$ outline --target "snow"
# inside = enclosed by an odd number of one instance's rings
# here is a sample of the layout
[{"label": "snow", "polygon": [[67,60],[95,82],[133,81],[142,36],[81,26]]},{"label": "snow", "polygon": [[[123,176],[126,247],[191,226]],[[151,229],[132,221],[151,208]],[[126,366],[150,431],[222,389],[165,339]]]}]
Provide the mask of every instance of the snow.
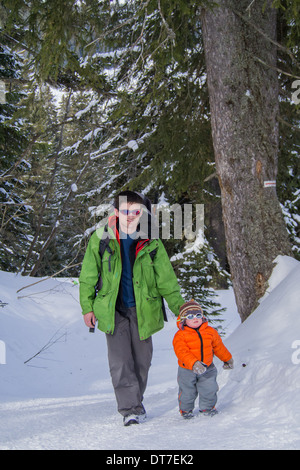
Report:
[{"label": "snow", "polygon": [[254,313],[241,325],[231,290],[218,292],[221,305],[227,307],[225,318],[226,331],[224,342],[234,356],[235,368],[231,371],[223,371],[221,362],[217,359],[219,391],[217,407],[220,413],[213,418],[201,416],[185,422],[178,413],[177,398],[177,361],[172,348],[172,339],[176,330],[175,319],[171,314],[163,330],[153,336],[154,354],[144,401],[148,416],[147,422],[137,426],[123,427],[121,416],[117,412],[107,362],[105,335],[98,330],[92,335],[84,325],[78,300],[78,280],[52,278],[20,290],[38,280],[0,271],[1,303],[7,303],[0,310],[0,450],[101,449],[107,451],[173,450],[254,449],[299,449],[300,398],[300,263],[289,257],[277,257],[268,292]]},{"label": "snow", "polygon": [[138,145],[137,141],[135,140],[131,140],[127,143],[127,147],[133,150],[134,151],[135,151],[139,148]]}]

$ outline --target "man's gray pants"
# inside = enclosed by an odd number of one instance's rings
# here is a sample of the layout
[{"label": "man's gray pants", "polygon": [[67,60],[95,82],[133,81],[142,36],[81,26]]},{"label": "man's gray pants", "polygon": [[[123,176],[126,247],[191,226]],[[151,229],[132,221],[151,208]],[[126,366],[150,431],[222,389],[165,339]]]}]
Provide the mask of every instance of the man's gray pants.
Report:
[{"label": "man's gray pants", "polygon": [[188,412],[193,410],[195,405],[195,401],[198,395],[199,397],[199,410],[211,410],[215,405],[217,401],[217,397],[218,385],[216,380],[217,374],[217,370],[213,363],[211,364],[203,375],[197,375],[191,370],[180,367],[178,369],[178,381],[179,389],[178,398],[180,411]]},{"label": "man's gray pants", "polygon": [[141,341],[139,337],[136,310],[134,307],[127,310],[127,316],[123,317],[117,310],[115,314],[115,329],[113,335],[107,334],[108,359],[111,377],[117,401],[118,409],[119,413],[124,416],[132,414],[140,414],[144,412],[144,408],[142,402],[147,383],[149,369],[151,364],[153,349],[152,338]]}]

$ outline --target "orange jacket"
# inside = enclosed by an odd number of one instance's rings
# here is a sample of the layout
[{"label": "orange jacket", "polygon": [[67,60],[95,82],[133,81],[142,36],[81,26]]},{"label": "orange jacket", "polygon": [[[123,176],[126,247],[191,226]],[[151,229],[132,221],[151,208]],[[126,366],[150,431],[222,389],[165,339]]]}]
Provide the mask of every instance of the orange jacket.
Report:
[{"label": "orange jacket", "polygon": [[217,331],[209,325],[205,318],[203,322],[198,329],[196,329],[184,326],[175,334],[173,341],[174,350],[177,357],[179,366],[191,370],[195,362],[198,361],[204,362],[208,367],[213,361],[213,356],[216,355],[221,361],[226,362],[230,360],[232,356],[223,343],[221,338]]}]

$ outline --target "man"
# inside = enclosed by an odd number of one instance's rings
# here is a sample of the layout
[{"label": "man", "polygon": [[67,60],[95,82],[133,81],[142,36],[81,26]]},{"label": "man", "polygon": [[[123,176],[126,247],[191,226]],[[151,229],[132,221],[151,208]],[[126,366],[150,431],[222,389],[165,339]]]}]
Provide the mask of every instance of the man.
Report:
[{"label": "man", "polygon": [[[83,262],[80,277],[80,301],[86,327],[93,327],[98,320],[98,328],[106,333],[110,371],[119,411],[123,418],[124,425],[138,424],[145,419],[146,413],[142,402],[152,358],[152,335],[164,327],[164,316],[163,297],[174,314],[178,316],[180,306],[184,303],[176,277],[163,244],[160,239],[152,239],[143,229],[148,228],[149,215],[146,206],[146,198],[132,191],[123,191],[115,199],[114,216],[110,217],[107,226],[96,231],[90,239]],[[107,236],[108,247],[100,258],[99,250],[100,240]],[[101,272],[101,288],[96,297],[94,290]]]}]

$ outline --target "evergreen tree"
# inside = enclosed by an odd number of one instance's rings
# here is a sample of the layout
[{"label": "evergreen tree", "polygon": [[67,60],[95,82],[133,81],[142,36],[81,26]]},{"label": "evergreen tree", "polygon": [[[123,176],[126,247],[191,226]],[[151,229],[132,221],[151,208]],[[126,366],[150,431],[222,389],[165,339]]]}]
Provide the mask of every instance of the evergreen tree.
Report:
[{"label": "evergreen tree", "polygon": [[194,241],[187,241],[182,251],[176,255],[174,255],[171,259],[181,287],[183,295],[186,299],[193,299],[199,302],[203,309],[205,316],[212,322],[221,327],[222,319],[218,317],[225,311],[216,300],[217,295],[216,290],[221,288],[226,289],[230,285],[229,275],[226,271],[222,269],[216,256],[202,232],[200,232]]},{"label": "evergreen tree", "polygon": [[15,270],[20,264],[20,260],[24,258],[28,244],[31,208],[25,197],[25,193],[27,186],[27,178],[31,169],[27,156],[30,145],[28,132],[24,129],[22,120],[13,118],[19,102],[24,96],[20,83],[20,70],[22,62],[21,56],[12,50],[8,40],[2,36],[2,44],[0,44],[0,66],[1,70],[0,79],[5,86],[0,104],[0,153],[1,163],[0,186],[1,222],[0,229],[1,233],[0,258],[0,265],[3,270]]},{"label": "evergreen tree", "polygon": [[[239,314],[243,322],[258,305],[258,301],[265,293],[273,267],[274,260],[279,254],[290,255],[291,249],[285,224],[274,185],[270,186],[267,182],[276,180],[278,168],[278,80],[276,66],[277,55],[276,38],[276,14],[271,1],[256,1],[249,6],[246,1],[237,1],[219,0],[213,10],[205,9],[203,15],[203,28],[210,101],[212,129],[217,171],[222,193],[222,206],[226,232],[227,252]],[[249,8],[250,18],[244,14]]]},{"label": "evergreen tree", "polygon": [[[27,135],[23,148],[29,156],[26,184],[26,196],[33,210],[29,213],[30,229],[27,233],[27,258],[24,264],[25,272],[48,274],[65,267],[73,260],[80,262],[90,233],[99,220],[99,205],[110,202],[117,191],[127,188],[145,191],[155,203],[163,193],[169,203],[205,203],[207,235],[211,244],[215,243],[212,227],[220,213],[219,190],[215,173],[206,77],[206,64],[204,58],[200,18],[201,8],[209,2],[173,0],[169,2],[150,0],[139,2],[131,0],[127,2],[90,0],[62,2],[58,0],[44,1],[2,0],[4,33],[9,33],[17,50],[26,49],[21,69],[24,78],[31,81],[31,93],[19,109],[19,133]],[[282,126],[278,189],[281,205],[292,204],[294,209],[289,210],[289,219],[293,223],[291,231],[294,242],[298,237],[296,225],[297,193],[291,187],[297,183],[297,116],[285,111],[282,105],[282,119],[294,127]],[[281,1],[285,6],[285,24],[280,42],[288,41],[295,44],[297,21],[292,22],[291,1]],[[170,256],[184,249],[181,240],[166,240],[166,246]],[[65,97],[54,105],[52,94],[54,90]],[[281,67],[288,66],[287,56],[282,50]],[[220,250],[223,269],[226,264],[224,250]],[[16,187],[18,196],[24,195],[23,187]],[[286,82],[282,88],[287,92],[291,84]],[[295,75],[294,63],[287,72]],[[70,95],[69,108],[66,114],[66,101]],[[77,274],[76,269],[63,272]],[[284,165],[288,154],[288,168]]]},{"label": "evergreen tree", "polygon": [[280,2],[273,2],[278,9],[278,40],[279,44],[278,51],[278,64],[280,84],[280,97],[279,104],[280,108],[279,131],[280,138],[279,147],[278,176],[278,196],[281,203],[287,227],[290,237],[294,256],[300,260],[300,220],[299,216],[300,210],[300,186],[299,182],[300,168],[300,161],[299,157],[300,149],[300,104],[297,99],[293,101],[293,92],[297,93],[295,86],[299,89],[300,82],[296,81],[299,76],[300,66],[299,48],[300,22],[300,17],[299,4],[293,0],[287,0]]}]

